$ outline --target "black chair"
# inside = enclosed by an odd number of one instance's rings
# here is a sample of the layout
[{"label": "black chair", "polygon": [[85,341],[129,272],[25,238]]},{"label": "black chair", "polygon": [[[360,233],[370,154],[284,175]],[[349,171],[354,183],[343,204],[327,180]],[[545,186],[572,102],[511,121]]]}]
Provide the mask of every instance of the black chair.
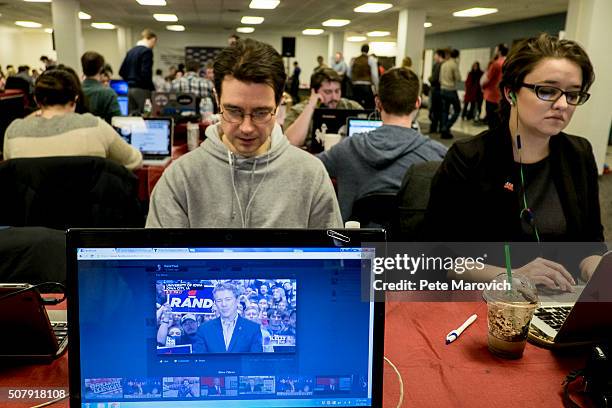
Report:
[{"label": "black chair", "polygon": [[407,171],[397,194],[398,206],[398,216],[399,220],[396,235],[397,239],[403,241],[421,241],[425,237],[424,222],[430,194],[431,182],[442,161],[430,161],[412,165]]},{"label": "black chair", "polygon": [[378,193],[365,196],[357,200],[353,205],[352,214],[349,218],[349,220],[359,221],[361,228],[386,228],[389,237],[393,237],[393,232],[397,226],[397,198],[395,193]]},{"label": "black chair", "polygon": [[4,136],[6,130],[12,121],[18,118],[23,118],[26,114],[26,103],[24,99],[25,95],[22,91],[15,90],[1,93],[0,94],[0,152],[3,148]]},{"label": "black chair", "polygon": [[36,284],[46,282],[66,283],[66,239],[64,231],[40,227],[10,227],[0,229],[0,283],[25,283]]},{"label": "black chair", "polygon": [[63,157],[29,158],[12,159],[0,164],[0,189],[3,198],[0,202],[0,225],[21,226],[40,226],[63,230],[73,227],[109,228],[114,227],[144,227],[144,217],[138,198],[138,181],[135,175],[117,163],[100,157],[67,156]]}]

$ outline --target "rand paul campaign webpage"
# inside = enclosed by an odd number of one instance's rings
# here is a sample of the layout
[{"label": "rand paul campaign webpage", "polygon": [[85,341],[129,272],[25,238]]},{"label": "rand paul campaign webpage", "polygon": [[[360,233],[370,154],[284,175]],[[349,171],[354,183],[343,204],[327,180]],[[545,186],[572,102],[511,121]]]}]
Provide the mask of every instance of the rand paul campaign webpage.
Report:
[{"label": "rand paul campaign webpage", "polygon": [[78,267],[81,391],[83,406],[93,406],[101,402],[119,402],[121,407],[197,406],[205,399],[208,406],[245,406],[323,406],[327,405],[366,406],[371,405],[371,388],[373,304],[361,300],[361,248],[87,248],[78,251]]}]

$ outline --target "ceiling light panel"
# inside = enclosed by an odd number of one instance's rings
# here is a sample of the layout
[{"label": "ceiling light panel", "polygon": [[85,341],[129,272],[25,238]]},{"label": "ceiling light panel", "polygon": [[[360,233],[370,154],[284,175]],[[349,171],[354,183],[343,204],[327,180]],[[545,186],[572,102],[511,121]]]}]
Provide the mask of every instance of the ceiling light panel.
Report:
[{"label": "ceiling light panel", "polygon": [[354,12],[363,13],[377,13],[388,9],[392,7],[392,4],[386,3],[366,3],[354,9]]},{"label": "ceiling light panel", "polygon": [[249,5],[249,8],[254,9],[274,9],[279,5],[280,1],[281,0],[252,0]]},{"label": "ceiling light panel", "polygon": [[161,22],[174,22],[178,21],[178,17],[174,14],[153,14],[154,19]]},{"label": "ceiling light panel", "polygon": [[243,16],[241,19],[241,23],[244,24],[259,24],[263,23],[264,19],[264,17],[250,16]]},{"label": "ceiling light panel", "polygon": [[92,18],[91,15],[88,14],[83,12],[79,12],[78,14],[78,18],[82,20],[88,20]]},{"label": "ceiling light panel", "polygon": [[351,20],[343,19],[328,19],[322,23],[323,26],[332,27],[341,27],[349,24]]},{"label": "ceiling light panel", "polygon": [[185,27],[182,25],[167,25],[166,28],[167,30],[172,31],[180,32],[185,31]]},{"label": "ceiling light panel", "polygon": [[307,35],[319,35],[323,33],[324,31],[323,29],[319,29],[307,28],[309,29],[304,29],[302,32],[302,34]]},{"label": "ceiling light panel", "polygon": [[487,8],[476,7],[472,8],[453,12],[453,16],[458,17],[477,17],[497,13],[499,9],[493,8]]},{"label": "ceiling light panel", "polygon": [[367,35],[369,37],[382,37],[389,36],[390,34],[390,32],[386,31],[370,31],[372,32],[368,32]]},{"label": "ceiling light panel", "polygon": [[255,31],[255,28],[251,27],[238,27],[236,30],[237,32],[242,33],[251,33]]},{"label": "ceiling light panel", "polygon": [[28,28],[38,28],[42,27],[42,24],[36,22],[30,21],[15,21],[15,24],[18,26]]},{"label": "ceiling light panel", "polygon": [[107,30],[111,30],[117,28],[112,23],[102,22],[103,23],[97,22],[99,23],[91,23],[92,28]]},{"label": "ceiling light panel", "polygon": [[148,6],[166,6],[166,1],[164,0],[137,0],[137,3],[141,5]]}]

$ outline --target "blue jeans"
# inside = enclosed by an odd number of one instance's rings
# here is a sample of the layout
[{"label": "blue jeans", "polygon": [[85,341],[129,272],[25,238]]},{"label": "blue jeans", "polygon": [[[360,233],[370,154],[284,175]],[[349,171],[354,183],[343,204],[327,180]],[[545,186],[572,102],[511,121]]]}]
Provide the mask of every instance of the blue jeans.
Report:
[{"label": "blue jeans", "polygon": [[[457,119],[461,111],[460,101],[456,90],[447,90],[441,89],[442,108],[441,127],[441,133],[450,132],[450,129]],[[450,114],[450,109],[452,105],[453,111],[451,116]]]}]

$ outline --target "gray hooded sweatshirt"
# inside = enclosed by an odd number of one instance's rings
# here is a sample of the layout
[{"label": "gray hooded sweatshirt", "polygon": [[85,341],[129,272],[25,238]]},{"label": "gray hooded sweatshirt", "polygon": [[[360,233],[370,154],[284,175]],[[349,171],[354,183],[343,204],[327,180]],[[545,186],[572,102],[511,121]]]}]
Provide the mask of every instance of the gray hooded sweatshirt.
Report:
[{"label": "gray hooded sweatshirt", "polygon": [[398,192],[407,169],[413,164],[423,162],[443,159],[447,150],[442,144],[429,138],[410,128],[392,125],[384,125],[371,132],[358,134],[346,138],[331,149],[318,155],[328,171],[330,176],[337,178],[338,194],[343,219],[347,220],[351,215],[354,202],[367,195],[377,193],[393,193]]},{"label": "gray hooded sweatshirt", "polygon": [[321,162],[313,156],[289,144],[279,125],[275,125],[271,137],[271,147],[269,151],[258,156],[247,158],[231,153],[221,140],[219,124],[206,128],[207,139],[196,149],[171,164],[165,171],[153,191],[146,227],[180,228],[338,228],[343,226],[336,197],[330,178]]}]

